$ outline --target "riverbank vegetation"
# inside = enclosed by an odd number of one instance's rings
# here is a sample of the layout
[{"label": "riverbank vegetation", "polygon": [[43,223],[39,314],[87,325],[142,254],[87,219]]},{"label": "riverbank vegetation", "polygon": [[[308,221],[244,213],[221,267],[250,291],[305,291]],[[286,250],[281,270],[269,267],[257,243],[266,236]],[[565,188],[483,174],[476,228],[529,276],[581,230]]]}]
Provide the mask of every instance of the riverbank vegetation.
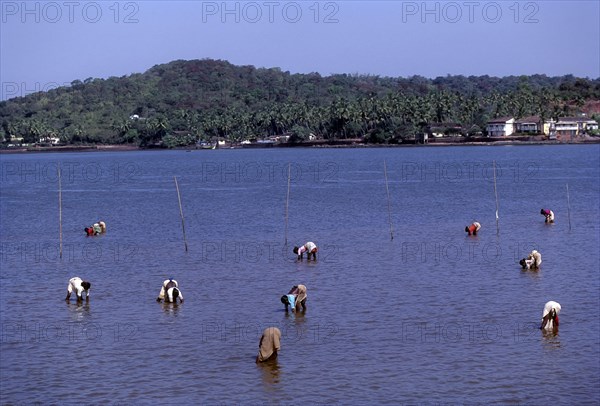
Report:
[{"label": "riverbank vegetation", "polygon": [[318,73],[294,74],[275,68],[268,69],[233,65],[225,61],[211,60],[177,61],[152,67],[144,73],[101,79],[74,80],[70,85],[0,102],[0,142],[82,144],[132,144],[142,146],[158,145],[176,147],[219,139],[235,143],[284,135],[291,142],[313,139],[327,140],[357,138],[374,143],[399,143],[435,128],[464,135],[482,135],[489,119],[507,116],[518,118],[536,115],[543,120],[587,113],[590,118],[600,118],[600,79],[578,78],[572,76],[550,77],[543,75],[498,77],[480,76],[447,76],[430,79],[419,76],[404,78],[341,74],[322,76]]}]

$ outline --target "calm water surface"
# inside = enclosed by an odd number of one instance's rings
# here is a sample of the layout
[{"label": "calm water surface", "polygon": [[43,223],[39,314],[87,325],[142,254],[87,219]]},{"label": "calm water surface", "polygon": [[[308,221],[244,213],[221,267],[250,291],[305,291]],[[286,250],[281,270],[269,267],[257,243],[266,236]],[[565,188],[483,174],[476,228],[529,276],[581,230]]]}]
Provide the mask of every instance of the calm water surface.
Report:
[{"label": "calm water surface", "polygon": [[[309,404],[544,404],[596,404],[600,403],[599,245],[600,147],[594,146],[561,146],[181,151],[2,155],[0,206],[1,271],[0,276],[0,400],[2,404],[155,404],[162,401],[183,404],[290,404],[300,399]],[[254,364],[261,331],[270,325],[282,330],[282,349],[275,365]],[[278,298],[299,282],[309,287],[306,314],[286,314]],[[562,305],[560,334],[542,334],[537,328],[545,301],[556,300]],[[68,278],[77,275],[92,282],[90,303],[64,302]],[[155,303],[163,279],[175,276],[186,299],[182,306]],[[291,248],[312,239],[320,248],[318,262],[296,262]],[[539,272],[522,272],[517,262],[535,247],[543,254],[543,265]],[[60,162],[62,174],[63,255],[59,258],[58,184],[56,170]],[[82,228],[102,218],[107,224],[107,234],[86,239]],[[174,175],[179,180],[188,248],[185,252]],[[478,237],[466,237],[464,227],[475,219],[483,224]],[[557,223],[547,226],[539,213],[541,207],[554,209]],[[496,161],[499,214],[497,233],[492,161]],[[286,199],[289,167],[291,175],[286,246]],[[389,212],[383,163],[387,163]]]}]

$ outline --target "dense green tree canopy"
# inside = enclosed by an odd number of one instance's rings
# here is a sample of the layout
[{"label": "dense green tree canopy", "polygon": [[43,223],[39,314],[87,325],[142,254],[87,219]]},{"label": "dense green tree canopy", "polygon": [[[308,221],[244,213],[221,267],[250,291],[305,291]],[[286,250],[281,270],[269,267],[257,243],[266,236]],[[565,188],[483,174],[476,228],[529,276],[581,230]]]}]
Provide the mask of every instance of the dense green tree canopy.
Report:
[{"label": "dense green tree canopy", "polygon": [[36,142],[45,137],[59,137],[63,143],[135,143],[143,146],[161,143],[166,146],[180,146],[220,137],[234,141],[262,138],[273,135],[290,134],[295,141],[306,139],[310,134],[323,139],[363,137],[373,142],[398,142],[430,126],[443,123],[451,123],[467,132],[485,128],[486,120],[501,116],[525,117],[535,115],[545,118],[572,115],[581,111],[590,103],[600,101],[600,79],[577,78],[572,76],[548,77],[544,75],[498,77],[480,76],[449,76],[430,79],[418,76],[403,78],[340,74],[324,77],[318,74],[292,74],[276,68],[269,69],[235,65],[219,60],[179,60],[153,67],[145,72],[117,78],[74,80],[71,85],[0,102],[0,132],[5,141],[22,137],[24,142]]}]

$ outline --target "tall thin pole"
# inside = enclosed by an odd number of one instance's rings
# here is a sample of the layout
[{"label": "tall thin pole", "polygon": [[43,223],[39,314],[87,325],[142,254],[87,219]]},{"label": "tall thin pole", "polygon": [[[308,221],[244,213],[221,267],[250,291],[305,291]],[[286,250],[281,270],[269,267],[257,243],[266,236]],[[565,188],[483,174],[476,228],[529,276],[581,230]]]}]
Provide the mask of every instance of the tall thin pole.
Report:
[{"label": "tall thin pole", "polygon": [[178,197],[180,213],[181,220],[182,226],[183,236],[185,248],[186,253],[188,251],[188,247],[187,242],[185,228],[183,211],[182,210],[182,206],[179,188],[178,185],[177,179],[174,175],[174,179],[176,187]]},{"label": "tall thin pole", "polygon": [[387,169],[386,162],[384,159],[384,171],[386,187],[387,195],[388,210],[388,214],[390,230],[390,235],[392,241],[393,239],[393,230],[391,214],[391,202],[388,183]]},{"label": "tall thin pole", "polygon": [[570,209],[570,202],[569,187],[567,182],[566,186],[567,196],[568,212],[568,216],[569,230],[571,230],[571,226]]},{"label": "tall thin pole", "polygon": [[288,241],[287,236],[288,238],[288,218],[289,198],[290,194],[291,172],[291,163],[289,163],[288,166],[288,173],[287,194],[286,200],[285,215],[285,245],[287,245]]},{"label": "tall thin pole", "polygon": [[494,189],[496,206],[496,210],[495,215],[496,217],[497,235],[499,235],[499,212],[498,197],[496,179],[496,163],[494,159],[493,164],[494,184]]},{"label": "tall thin pole", "polygon": [[59,194],[58,192],[59,202],[59,256],[61,260],[62,258],[62,250],[63,246],[62,237],[62,193],[61,176],[60,163],[59,161],[57,168],[58,184]]}]

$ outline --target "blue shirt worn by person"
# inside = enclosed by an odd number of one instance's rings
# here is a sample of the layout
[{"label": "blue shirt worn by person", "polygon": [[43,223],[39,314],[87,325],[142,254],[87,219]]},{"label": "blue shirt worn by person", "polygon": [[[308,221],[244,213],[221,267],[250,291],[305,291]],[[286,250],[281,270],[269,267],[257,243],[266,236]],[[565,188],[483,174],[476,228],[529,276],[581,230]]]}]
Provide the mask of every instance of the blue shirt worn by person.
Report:
[{"label": "blue shirt worn by person", "polygon": [[287,296],[289,304],[292,308],[293,310],[295,307],[295,302],[296,296],[292,294],[288,294]]}]

